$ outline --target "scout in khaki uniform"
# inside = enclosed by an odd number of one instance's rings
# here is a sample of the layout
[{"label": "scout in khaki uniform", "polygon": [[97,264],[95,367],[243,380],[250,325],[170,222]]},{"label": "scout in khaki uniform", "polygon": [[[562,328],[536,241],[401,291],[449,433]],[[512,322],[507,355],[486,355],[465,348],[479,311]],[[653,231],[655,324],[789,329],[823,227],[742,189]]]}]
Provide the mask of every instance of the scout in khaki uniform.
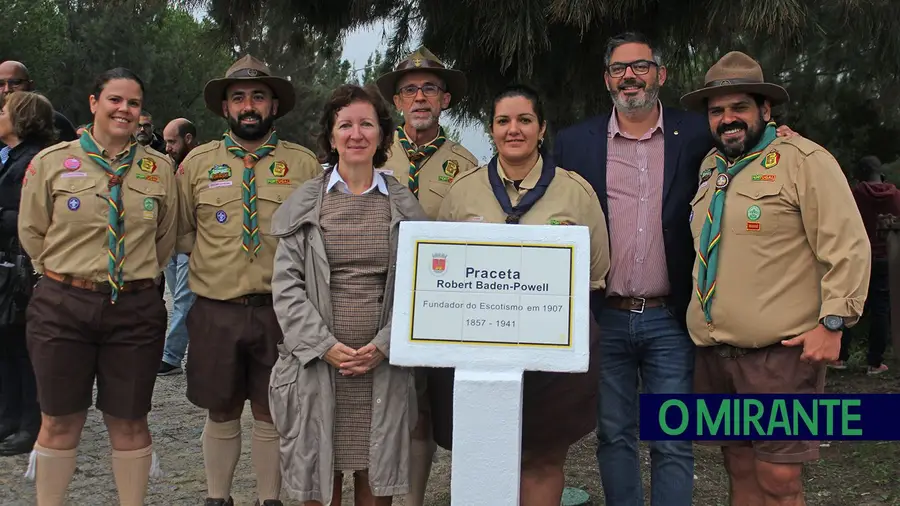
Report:
[{"label": "scout in khaki uniform", "polygon": [[[592,306],[602,302],[606,275],[610,266],[609,243],[605,217],[597,196],[590,184],[577,174],[557,167],[548,152],[540,148],[546,128],[541,100],[531,88],[515,86],[501,92],[493,101],[491,134],[499,152],[488,164],[458,176],[447,193],[437,217],[439,221],[498,223],[533,225],[575,225],[588,227],[590,234],[590,283]],[[596,429],[596,410],[587,408],[595,404],[599,380],[599,335],[591,317],[590,365],[587,374],[526,372],[523,389],[522,466],[520,497],[522,506],[543,506],[560,503],[564,484],[563,468],[569,446]],[[435,441],[448,450],[452,442],[453,369],[435,369],[429,376]]]},{"label": "scout in khaki uniform", "polygon": [[177,191],[172,166],[165,157],[138,144],[134,136],[144,93],[142,81],[129,70],[118,68],[102,73],[89,102],[95,118],[76,141],[57,144],[36,155],[24,178],[19,226],[21,243],[42,276],[35,289],[27,315],[27,340],[36,375],[42,424],[26,475],[36,480],[38,506],[64,505],[67,488],[75,470],[77,449],[96,381],[98,387],[96,406],[103,413],[112,448],[112,465],[121,505],[143,505],[149,476],[156,463],[146,420],[165,338],[167,311],[157,289],[163,267],[173,253],[176,239]]},{"label": "scout in khaki uniform", "polygon": [[203,435],[203,447],[208,489],[207,505],[233,505],[230,493],[234,470],[241,452],[241,415],[245,401],[249,399],[254,420],[251,453],[257,480],[258,504],[269,506],[280,505],[279,436],[271,420],[268,398],[269,378],[282,334],[272,306],[271,281],[277,239],[271,235],[271,216],[293,191],[322,170],[313,154],[305,148],[279,139],[272,123],[291,110],[296,102],[293,87],[286,79],[272,76],[268,66],[248,55],[229,67],[225,77],[208,82],[204,94],[208,109],[228,119],[230,128],[221,139],[196,147],[185,159],[178,170],[181,208],[177,252],[189,254],[189,288],[198,296],[186,319],[191,340],[187,368],[187,397],[192,403],[209,411]]},{"label": "scout in khaki uniform", "polygon": [[[776,138],[770,107],[788,101],[788,93],[778,85],[765,83],[760,65],[744,53],[730,52],[706,73],[706,87],[682,97],[682,105],[707,114],[716,146],[702,163],[698,191],[692,202],[691,226],[698,255],[693,275],[697,292],[690,304],[687,319],[690,335],[697,346],[695,388],[698,393],[750,394],[771,393],[823,393],[825,364],[839,357],[842,330],[857,323],[863,310],[869,280],[870,246],[847,182],[838,163],[824,148],[798,135]],[[732,504],[804,504],[801,476],[803,463],[818,458],[818,441],[757,441],[724,447],[725,464],[730,476]]]},{"label": "scout in khaki uniform", "polygon": [[[405,123],[397,127],[389,159],[381,170],[406,183],[431,219],[436,217],[442,201],[455,177],[477,166],[477,158],[461,145],[448,139],[439,122],[441,112],[451,107],[466,91],[466,78],[462,72],[448,68],[426,48],[422,47],[400,62],[395,70],[380,77],[376,82],[383,97],[392,99],[395,106],[404,116]],[[420,413],[410,449],[410,493],[405,496],[406,506],[422,506],[432,461],[436,448],[431,432],[426,385],[423,371],[419,370],[417,379]]]}]

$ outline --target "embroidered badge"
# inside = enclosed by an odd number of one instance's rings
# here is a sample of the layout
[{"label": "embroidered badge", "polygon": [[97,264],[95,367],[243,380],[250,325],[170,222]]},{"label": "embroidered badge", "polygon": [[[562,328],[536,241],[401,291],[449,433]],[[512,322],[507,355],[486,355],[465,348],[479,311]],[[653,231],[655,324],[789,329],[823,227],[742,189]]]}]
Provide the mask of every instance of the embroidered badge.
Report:
[{"label": "embroidered badge", "polygon": [[457,160],[448,160],[443,163],[443,169],[444,173],[452,179],[458,174],[459,170],[459,166]]},{"label": "embroidered badge", "polygon": [[78,172],[72,172],[62,173],[59,178],[74,178],[87,177],[87,173],[86,172],[76,171]]},{"label": "embroidered badge", "polygon": [[288,173],[288,168],[287,164],[283,161],[276,161],[271,164],[270,169],[271,173],[277,178],[282,178]]},{"label": "embroidered badge", "polygon": [[779,163],[780,155],[777,151],[773,151],[767,154],[762,162],[762,164],[765,169],[769,169],[775,166]]},{"label": "embroidered badge", "polygon": [[221,181],[211,182],[208,184],[208,188],[211,189],[221,187],[225,187],[232,186],[232,181],[228,180],[229,181]]},{"label": "embroidered badge", "polygon": [[222,180],[231,178],[232,172],[230,166],[226,164],[213,166],[209,171],[209,181],[215,181]]},{"label": "embroidered badge", "polygon": [[137,179],[145,180],[151,182],[155,182],[155,183],[159,182],[159,177],[154,175],[145,174],[139,173],[136,174]]},{"label": "embroidered badge", "polygon": [[142,158],[138,163],[138,167],[144,172],[152,174],[157,168],[155,161],[149,158]]},{"label": "embroidered badge", "polygon": [[564,220],[550,219],[548,223],[550,225],[575,225],[575,223],[569,220]]},{"label": "embroidered badge", "polygon": [[79,209],[81,204],[80,200],[76,197],[72,197],[68,199],[67,204],[68,209],[72,211],[75,211]]},{"label": "embroidered badge", "polygon": [[750,177],[752,177],[752,181],[756,181],[775,182],[777,176],[773,174],[754,174]]},{"label": "embroidered badge", "polygon": [[227,215],[225,211],[224,210],[220,210],[215,213],[216,220],[220,223],[225,223],[227,219]]},{"label": "embroidered badge", "polygon": [[760,229],[760,224],[757,222],[747,222],[746,227],[747,231],[759,231]]},{"label": "embroidered badge", "polygon": [[78,170],[81,166],[81,162],[79,158],[73,157],[68,157],[63,164],[64,168],[71,170]]},{"label": "embroidered badge", "polygon": [[692,222],[694,216],[694,212],[693,209],[692,209],[689,216],[689,223],[693,223]]},{"label": "embroidered badge", "polygon": [[712,169],[705,169],[705,170],[701,172],[700,177],[701,182],[704,182],[711,178],[712,173]]},{"label": "embroidered badge", "polygon": [[761,215],[761,209],[756,205],[751,205],[747,210],[747,219],[753,222],[758,221]]},{"label": "embroidered badge", "polygon": [[152,211],[154,209],[155,205],[154,199],[148,197],[144,199],[143,204],[144,210],[148,211]]},{"label": "embroidered badge", "polygon": [[184,170],[183,163],[180,163],[178,167],[177,175],[181,176],[185,174]]},{"label": "embroidered badge", "polygon": [[441,175],[437,178],[439,182],[452,183],[453,179],[452,177],[445,175]]},{"label": "embroidered badge", "polygon": [[287,178],[270,178],[266,180],[266,181],[268,185],[289,185],[291,184],[291,180]]}]

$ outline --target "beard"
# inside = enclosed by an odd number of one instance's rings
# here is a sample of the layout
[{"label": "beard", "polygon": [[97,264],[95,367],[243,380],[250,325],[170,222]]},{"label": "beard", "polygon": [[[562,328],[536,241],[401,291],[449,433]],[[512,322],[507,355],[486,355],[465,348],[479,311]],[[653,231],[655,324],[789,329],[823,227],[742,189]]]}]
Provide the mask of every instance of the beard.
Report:
[{"label": "beard", "polygon": [[[619,84],[618,89],[611,90],[610,95],[617,109],[625,113],[650,109],[654,107],[657,103],[660,91],[660,86],[658,78],[649,83],[646,83],[638,79],[630,78],[623,81]],[[623,88],[627,86],[635,86],[644,89],[644,96],[625,97],[623,93]]]},{"label": "beard", "polygon": [[[260,140],[269,133],[274,122],[274,117],[270,113],[265,119],[255,112],[248,112],[242,114],[237,117],[229,117],[229,126],[232,132],[238,137],[245,140],[252,141]],[[258,123],[250,125],[241,124],[242,119],[255,119]]]},{"label": "beard", "polygon": [[411,117],[407,120],[407,124],[409,124],[413,129],[418,130],[426,130],[434,126],[439,117],[432,112],[428,118],[422,119],[415,119]]},{"label": "beard", "polygon": [[[724,153],[727,158],[734,160],[745,154],[759,142],[764,132],[765,120],[761,110],[758,119],[751,125],[739,120],[721,124],[716,130],[714,137],[714,143],[720,152]],[[725,142],[722,139],[724,132],[735,128],[739,128],[744,130],[745,134],[743,139]]]},{"label": "beard", "polygon": [[151,136],[145,133],[141,132],[135,135],[136,139],[140,144],[145,145],[145,146],[149,144],[151,140]]}]

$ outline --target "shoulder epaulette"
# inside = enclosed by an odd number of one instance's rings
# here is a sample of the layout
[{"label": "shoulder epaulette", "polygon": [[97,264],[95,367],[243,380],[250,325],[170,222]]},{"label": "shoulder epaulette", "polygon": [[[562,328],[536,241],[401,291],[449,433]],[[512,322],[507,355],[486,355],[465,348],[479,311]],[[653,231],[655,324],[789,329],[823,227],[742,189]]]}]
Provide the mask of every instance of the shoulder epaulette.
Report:
[{"label": "shoulder epaulette", "polygon": [[778,138],[780,145],[788,145],[793,147],[803,154],[808,156],[814,152],[822,150],[827,152],[825,148],[809,139],[799,135],[794,135],[793,137],[787,138]]},{"label": "shoulder epaulette", "polygon": [[317,160],[317,158],[313,151],[309,149],[302,145],[296,143],[285,141],[280,141],[285,148],[290,149],[296,151],[300,151],[312,157]]},{"label": "shoulder epaulette", "polygon": [[593,187],[579,174],[573,171],[568,170],[560,168],[557,168],[557,176],[561,172],[576,182],[590,195],[596,193]]},{"label": "shoulder epaulette", "polygon": [[485,166],[477,166],[473,168],[460,173],[455,176],[448,190],[458,183],[463,179],[471,175],[477,173],[481,168],[486,168],[486,164]]},{"label": "shoulder epaulette", "polygon": [[472,164],[477,166],[478,162],[477,158],[468,150],[460,144],[454,142],[450,147],[451,151],[455,153],[464,158]]},{"label": "shoulder epaulette", "polygon": [[77,140],[71,141],[66,141],[58,143],[43,149],[34,156],[34,158],[41,159],[48,154],[63,149],[67,148],[75,144],[77,144],[81,141]]}]

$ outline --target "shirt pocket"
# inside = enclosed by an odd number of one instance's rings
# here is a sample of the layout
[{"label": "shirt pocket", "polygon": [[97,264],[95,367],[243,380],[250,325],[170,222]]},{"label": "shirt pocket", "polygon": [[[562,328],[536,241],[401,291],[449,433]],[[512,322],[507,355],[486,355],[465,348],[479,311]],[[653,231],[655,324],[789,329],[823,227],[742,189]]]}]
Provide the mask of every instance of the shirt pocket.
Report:
[{"label": "shirt pocket", "polygon": [[107,205],[106,199],[99,195],[96,189],[98,180],[90,178],[61,178],[54,181],[51,186],[51,191],[53,202],[53,213],[55,221],[68,222],[92,222],[99,221],[98,217],[106,215],[102,212]]},{"label": "shirt pocket", "polygon": [[725,213],[733,234],[745,236],[770,236],[776,233],[779,227],[780,197],[783,184],[766,182],[751,185],[734,189],[734,195],[727,198],[725,202]]},{"label": "shirt pocket", "polygon": [[243,213],[240,187],[222,187],[224,188],[208,189],[198,193],[197,221],[198,227],[211,237],[228,238],[240,237],[242,232]]},{"label": "shirt pocket", "polygon": [[128,180],[126,184],[128,191],[123,197],[123,202],[127,224],[139,227],[147,227],[156,228],[159,215],[159,209],[165,198],[164,188],[158,183],[145,182]]},{"label": "shirt pocket", "polygon": [[294,188],[288,186],[283,187],[262,187],[258,188],[258,223],[262,234],[270,235],[271,229],[272,217],[280,205],[287,199]]},{"label": "shirt pocket", "polygon": [[709,202],[704,199],[709,191],[709,186],[708,182],[704,182],[702,187],[698,188],[697,192],[690,202],[691,210],[689,217],[690,226],[693,238],[698,239],[700,235],[708,209]]}]

